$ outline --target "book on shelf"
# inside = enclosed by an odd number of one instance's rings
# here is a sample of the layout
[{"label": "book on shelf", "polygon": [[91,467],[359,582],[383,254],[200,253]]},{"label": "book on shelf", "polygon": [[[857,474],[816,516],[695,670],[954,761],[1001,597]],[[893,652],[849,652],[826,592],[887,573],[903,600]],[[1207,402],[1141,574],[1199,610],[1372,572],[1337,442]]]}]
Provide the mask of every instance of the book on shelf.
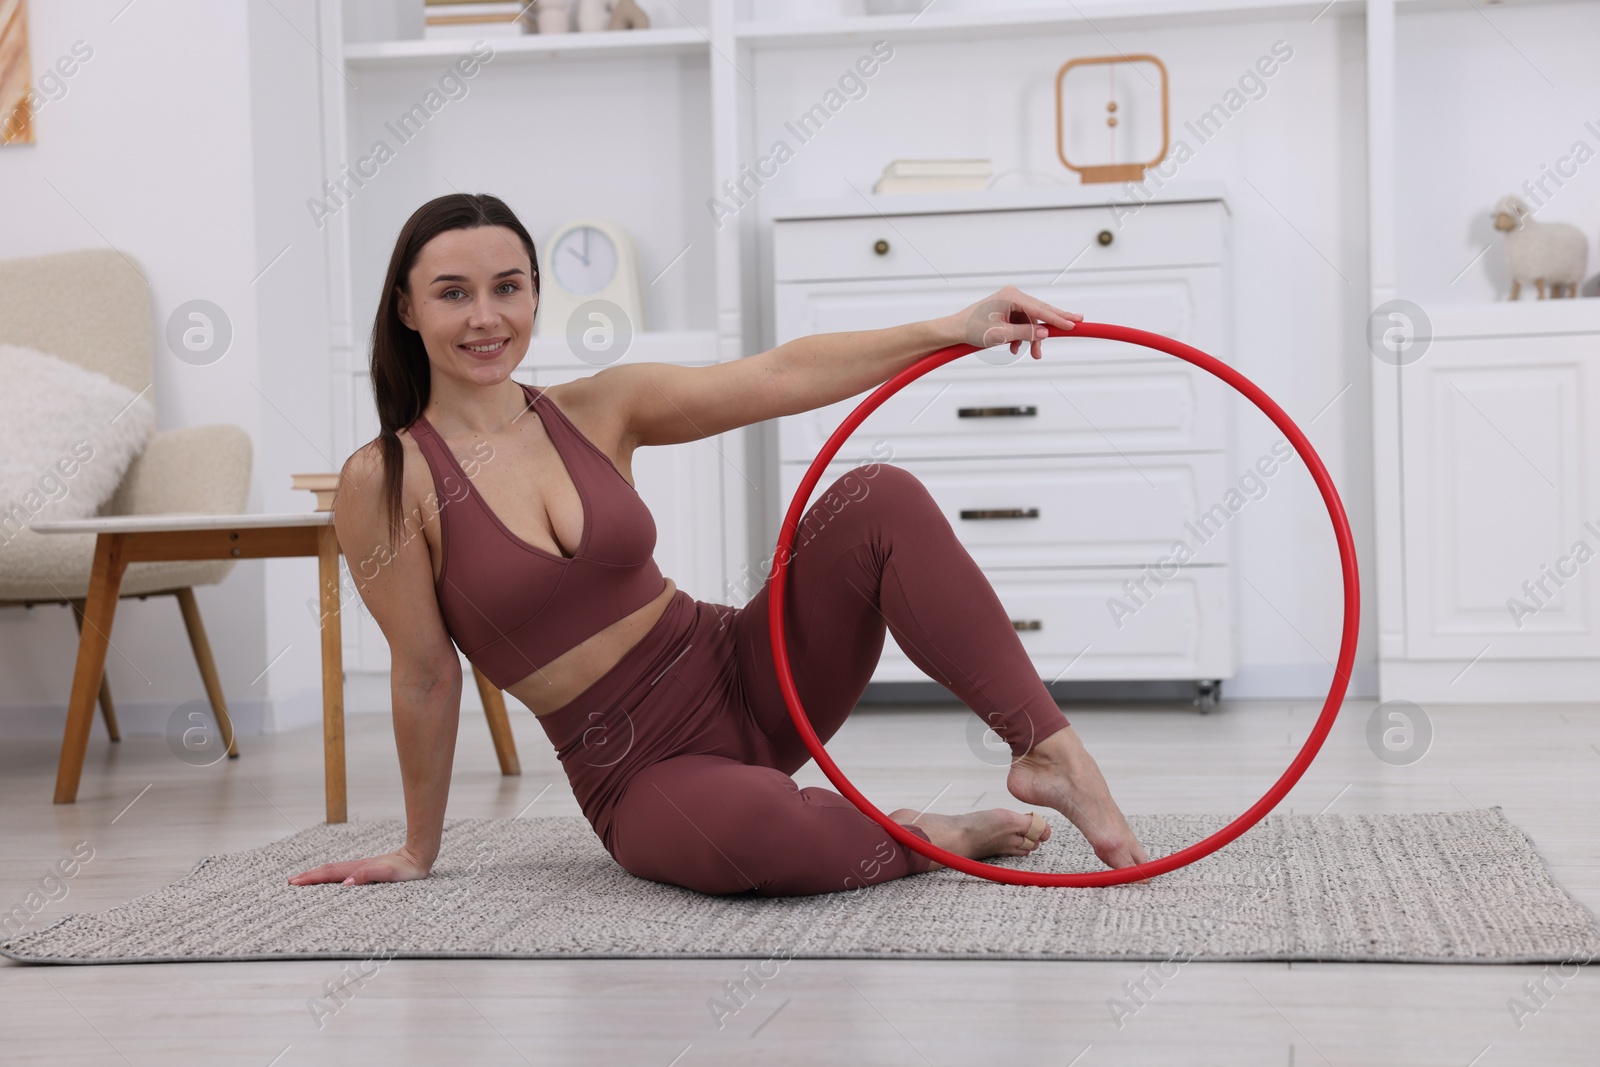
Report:
[{"label": "book on shelf", "polygon": [[513,36],[527,32],[522,13],[528,5],[517,2],[494,2],[444,3],[430,2],[425,8],[424,39],[442,39]]},{"label": "book on shelf", "polygon": [[429,2],[424,8],[425,22],[441,24],[468,21],[514,21],[527,5],[509,0],[496,0],[496,2],[446,3]]},{"label": "book on shelf", "polygon": [[315,512],[323,512],[332,510],[340,477],[339,472],[331,473],[306,473],[292,474],[292,488],[313,491],[315,498]]},{"label": "book on shelf", "polygon": [[888,163],[873,188],[874,193],[885,194],[981,190],[987,188],[992,174],[992,161],[985,159],[958,159],[940,160],[918,159],[898,159]]},{"label": "book on shelf", "polygon": [[964,178],[979,177],[986,179],[992,176],[993,168],[991,159],[896,159],[887,164],[883,173],[883,177],[902,178],[938,178],[957,177]]}]

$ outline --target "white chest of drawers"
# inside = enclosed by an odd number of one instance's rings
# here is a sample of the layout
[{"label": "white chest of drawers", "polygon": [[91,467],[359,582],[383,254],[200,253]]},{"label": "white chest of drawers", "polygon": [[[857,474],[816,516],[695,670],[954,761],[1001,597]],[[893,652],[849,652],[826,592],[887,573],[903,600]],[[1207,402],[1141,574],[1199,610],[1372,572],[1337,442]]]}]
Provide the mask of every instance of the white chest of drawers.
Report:
[{"label": "white chest of drawers", "polygon": [[[819,481],[818,491],[852,466],[884,457],[922,479],[997,592],[1042,678],[1047,682],[1194,680],[1202,708],[1213,702],[1220,681],[1235,674],[1234,533],[1223,506],[1238,474],[1232,458],[1233,397],[1223,384],[1181,360],[1133,346],[1094,339],[1051,338],[1040,361],[999,347],[959,358],[910,384],[862,422]],[[1174,337],[1228,362],[1231,348],[1228,209],[1221,193],[1147,202],[1136,211],[1085,201],[1086,190],[913,198],[882,211],[804,200],[778,205],[772,215],[770,263],[775,344],[813,333],[882,328],[959,311],[1008,284],[1093,321],[1127,325]],[[804,471],[861,396],[777,421],[778,499],[768,510],[769,546]],[[925,679],[889,636],[874,683]]]}]

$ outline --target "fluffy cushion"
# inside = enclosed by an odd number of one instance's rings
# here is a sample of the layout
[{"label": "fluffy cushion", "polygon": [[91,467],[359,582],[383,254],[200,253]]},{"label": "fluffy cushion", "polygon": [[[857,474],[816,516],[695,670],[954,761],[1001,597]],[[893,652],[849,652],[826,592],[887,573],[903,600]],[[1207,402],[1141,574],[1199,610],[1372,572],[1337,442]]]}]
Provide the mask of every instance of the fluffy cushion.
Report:
[{"label": "fluffy cushion", "polygon": [[29,525],[37,521],[93,517],[119,486],[132,460],[141,452],[155,428],[156,412],[147,394],[139,395],[99,373],[24,345],[0,344],[0,512],[10,525]]}]

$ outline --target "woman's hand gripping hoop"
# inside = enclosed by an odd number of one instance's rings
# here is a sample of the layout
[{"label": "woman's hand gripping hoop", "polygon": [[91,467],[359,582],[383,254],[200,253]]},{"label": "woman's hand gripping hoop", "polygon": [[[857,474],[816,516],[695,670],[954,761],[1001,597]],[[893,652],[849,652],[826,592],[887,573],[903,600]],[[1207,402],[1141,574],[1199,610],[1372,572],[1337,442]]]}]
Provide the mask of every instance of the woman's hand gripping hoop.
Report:
[{"label": "woman's hand gripping hoop", "polygon": [[1326,504],[1336,536],[1342,566],[1344,608],[1342,641],[1330,691],[1317,721],[1295,759],[1262,798],[1232,822],[1205,839],[1172,854],[1129,867],[1089,873],[1033,873],[975,861],[926,842],[895,823],[866,799],[831,760],[811,725],[796,690],[787,654],[783,607],[792,542],[805,506],[822,472],[851,433],[874,410],[904,386],[943,364],[979,349],[971,344],[958,344],[933,352],[888,380],[865,399],[832,434],[804,475],[787,512],[775,551],[769,606],[771,644],[778,680],[793,721],[807,749],[840,792],[903,845],[946,866],[998,882],[1039,886],[1104,886],[1121,884],[1165,873],[1187,865],[1230,843],[1269,813],[1302,776],[1331,730],[1349,681],[1359,629],[1359,579],[1351,531],[1340,498],[1322,462],[1301,430],[1269,396],[1235,369],[1189,345],[1149,332],[1121,326],[1083,321],[1069,331],[1047,325],[1048,335],[1110,339],[1138,345],[1180,358],[1216,376],[1251,401],[1282,430],[1308,468]]}]

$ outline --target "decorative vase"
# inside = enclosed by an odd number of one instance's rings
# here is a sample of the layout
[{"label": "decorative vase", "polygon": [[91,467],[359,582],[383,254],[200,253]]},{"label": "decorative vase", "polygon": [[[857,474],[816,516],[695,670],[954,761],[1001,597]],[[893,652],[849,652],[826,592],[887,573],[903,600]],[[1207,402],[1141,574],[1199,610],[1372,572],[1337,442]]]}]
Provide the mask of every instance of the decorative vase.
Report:
[{"label": "decorative vase", "polygon": [[533,32],[542,34],[563,33],[569,31],[569,0],[534,0],[529,9],[524,11],[522,18],[525,24],[532,23],[528,28]]},{"label": "decorative vase", "polygon": [[607,30],[610,24],[612,0],[577,0],[576,11],[576,23],[578,32],[589,32]]}]

